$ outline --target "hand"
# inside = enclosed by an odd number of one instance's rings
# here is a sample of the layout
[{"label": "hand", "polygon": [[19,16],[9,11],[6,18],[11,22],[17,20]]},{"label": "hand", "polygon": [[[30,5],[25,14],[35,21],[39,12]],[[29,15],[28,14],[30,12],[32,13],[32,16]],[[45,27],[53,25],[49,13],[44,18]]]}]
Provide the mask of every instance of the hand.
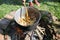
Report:
[{"label": "hand", "polygon": [[13,19],[13,16],[9,15],[7,15],[3,18],[12,19]]},{"label": "hand", "polygon": [[12,12],[4,16],[4,18],[11,19],[9,20],[13,19],[15,12],[15,11]]}]

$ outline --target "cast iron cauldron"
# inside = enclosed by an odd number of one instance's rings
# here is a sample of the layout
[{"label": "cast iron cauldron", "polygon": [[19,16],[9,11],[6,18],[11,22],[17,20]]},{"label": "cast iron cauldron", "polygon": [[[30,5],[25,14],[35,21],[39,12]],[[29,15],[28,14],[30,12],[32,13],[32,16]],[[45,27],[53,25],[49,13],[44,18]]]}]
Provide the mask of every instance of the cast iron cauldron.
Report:
[{"label": "cast iron cauldron", "polygon": [[[41,18],[41,14],[40,14],[39,10],[33,7],[21,7],[23,8],[18,9],[15,14],[14,19],[20,26],[26,27],[30,27],[35,28],[38,24]],[[19,24],[18,19],[22,17],[25,17],[26,12],[26,8],[27,8],[28,12],[28,14],[32,19],[36,18],[36,22],[35,20],[33,24],[32,22],[32,25],[22,26],[24,25]],[[35,18],[32,18],[33,17]]]}]

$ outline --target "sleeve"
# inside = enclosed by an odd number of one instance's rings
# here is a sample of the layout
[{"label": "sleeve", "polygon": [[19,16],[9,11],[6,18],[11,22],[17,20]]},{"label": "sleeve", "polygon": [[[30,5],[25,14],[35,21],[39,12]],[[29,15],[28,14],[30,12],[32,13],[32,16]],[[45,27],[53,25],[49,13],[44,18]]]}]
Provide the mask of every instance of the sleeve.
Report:
[{"label": "sleeve", "polygon": [[0,22],[0,33],[3,33],[3,30],[5,30],[9,24],[10,22],[10,20],[5,18],[3,19],[1,19]]},{"label": "sleeve", "polygon": [[15,12],[14,10],[13,12],[9,12],[11,13],[5,15],[3,19],[0,20],[0,29],[6,29],[6,28],[9,24],[12,19],[13,21],[13,19]]}]

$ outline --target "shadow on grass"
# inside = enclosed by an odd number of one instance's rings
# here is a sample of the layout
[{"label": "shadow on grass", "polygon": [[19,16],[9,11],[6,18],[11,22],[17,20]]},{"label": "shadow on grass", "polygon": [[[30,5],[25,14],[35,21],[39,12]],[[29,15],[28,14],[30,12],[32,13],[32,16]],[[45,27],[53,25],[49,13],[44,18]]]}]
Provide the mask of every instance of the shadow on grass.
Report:
[{"label": "shadow on grass", "polygon": [[22,5],[22,0],[0,0],[0,5],[3,4],[9,4],[18,5]]},{"label": "shadow on grass", "polygon": [[[9,4],[20,5],[22,4],[22,0],[0,0],[0,5],[6,3],[4,4]],[[60,0],[37,0],[40,2],[60,2]],[[27,1],[28,3],[28,0]]]},{"label": "shadow on grass", "polygon": [[[60,20],[59,14],[60,14],[59,10],[57,9],[60,8],[59,2],[56,1],[56,3],[54,1],[52,4],[48,2],[47,4],[47,2],[43,2],[43,4],[45,4],[49,7],[53,7],[54,9],[54,13],[55,11],[54,15],[59,18],[57,19]],[[59,4],[56,4],[57,2]],[[55,3],[55,4],[54,5],[54,3]]]},{"label": "shadow on grass", "polygon": [[60,24],[57,24],[53,23],[53,24],[56,28],[60,28]]},{"label": "shadow on grass", "polygon": [[40,2],[60,2],[60,0],[37,0]]}]

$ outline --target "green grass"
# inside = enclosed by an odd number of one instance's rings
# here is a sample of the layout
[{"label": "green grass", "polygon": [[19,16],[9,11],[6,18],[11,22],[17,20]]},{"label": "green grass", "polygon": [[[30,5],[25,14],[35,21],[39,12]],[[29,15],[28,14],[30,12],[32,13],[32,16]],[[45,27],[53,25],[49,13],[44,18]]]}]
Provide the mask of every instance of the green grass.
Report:
[{"label": "green grass", "polygon": [[4,17],[4,15],[12,11],[14,11],[21,7],[22,6],[16,5],[11,5],[3,4],[1,5],[0,6],[0,18]]},{"label": "green grass", "polygon": [[45,2],[40,4],[42,5],[39,7],[36,6],[36,8],[40,9],[41,10],[49,11],[50,12],[54,15],[59,19],[60,19],[60,3],[56,2]]},{"label": "green grass", "polygon": [[[59,19],[60,19],[60,3],[58,2],[41,2],[40,5],[42,6],[39,7],[35,5],[33,6],[35,7],[39,9],[39,10],[43,10],[48,11],[52,13],[54,15]],[[6,14],[10,12],[18,9],[22,7],[21,5],[13,5],[9,4],[11,5],[7,4],[1,4],[0,7],[0,18],[1,18]]]}]

